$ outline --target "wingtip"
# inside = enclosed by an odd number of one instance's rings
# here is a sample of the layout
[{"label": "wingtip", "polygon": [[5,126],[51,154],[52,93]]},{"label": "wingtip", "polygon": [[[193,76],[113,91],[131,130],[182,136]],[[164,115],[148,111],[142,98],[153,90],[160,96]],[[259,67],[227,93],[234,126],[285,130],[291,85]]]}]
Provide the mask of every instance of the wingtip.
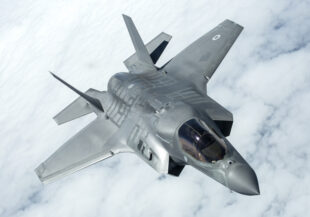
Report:
[{"label": "wingtip", "polygon": [[222,25],[225,25],[223,26],[228,25],[229,25],[233,24],[239,27],[239,28],[241,32],[244,28],[244,27],[237,23],[229,19],[225,19],[222,23]]},{"label": "wingtip", "polygon": [[44,183],[44,179],[42,175],[44,171],[44,167],[43,164],[41,164],[36,168],[35,168],[34,172],[35,172],[39,180],[43,183]]}]

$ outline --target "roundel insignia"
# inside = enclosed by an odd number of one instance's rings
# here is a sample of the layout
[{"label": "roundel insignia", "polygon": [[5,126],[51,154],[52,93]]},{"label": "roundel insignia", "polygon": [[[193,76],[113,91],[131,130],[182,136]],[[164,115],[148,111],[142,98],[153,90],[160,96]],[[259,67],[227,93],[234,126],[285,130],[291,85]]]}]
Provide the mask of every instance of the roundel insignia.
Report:
[{"label": "roundel insignia", "polygon": [[221,36],[222,35],[218,34],[214,36],[213,36],[212,40],[218,40]]}]

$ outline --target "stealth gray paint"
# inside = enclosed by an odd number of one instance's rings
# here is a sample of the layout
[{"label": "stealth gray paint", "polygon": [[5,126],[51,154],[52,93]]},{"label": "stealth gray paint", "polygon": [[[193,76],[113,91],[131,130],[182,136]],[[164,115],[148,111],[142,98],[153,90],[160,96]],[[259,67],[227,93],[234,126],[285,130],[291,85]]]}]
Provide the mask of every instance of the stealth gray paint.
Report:
[{"label": "stealth gray paint", "polygon": [[[130,17],[124,15],[124,19],[135,48],[136,53],[123,62],[130,72],[116,73],[109,81],[107,91],[98,91],[91,89],[84,94],[64,82],[67,85],[81,96],[53,118],[57,123],[61,124],[92,112],[96,112],[97,118],[66,143],[36,169],[36,172],[42,182],[47,182],[67,174],[71,173],[119,153],[126,152],[133,152],[159,173],[168,174],[170,159],[180,166],[191,165],[232,190],[247,195],[255,195],[259,194],[258,182],[254,171],[234,148],[226,138],[230,133],[233,120],[232,114],[206,94],[206,87],[207,83],[239,35],[242,30],[241,26],[231,21],[226,20],[182,51],[161,68],[156,67],[149,55],[164,42],[168,43],[172,37],[163,32],[145,46]],[[200,119],[219,137],[219,141],[227,147],[228,151],[223,159],[212,163],[200,162],[183,151],[178,141],[178,128],[189,119]],[[104,110],[98,109],[98,105],[94,103],[94,99],[99,102]]]}]

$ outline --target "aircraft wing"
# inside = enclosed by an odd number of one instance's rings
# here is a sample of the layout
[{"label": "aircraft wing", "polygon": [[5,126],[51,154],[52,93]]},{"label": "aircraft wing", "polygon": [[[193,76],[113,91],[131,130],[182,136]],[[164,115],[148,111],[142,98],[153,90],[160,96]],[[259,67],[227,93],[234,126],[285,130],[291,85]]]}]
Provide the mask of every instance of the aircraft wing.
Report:
[{"label": "aircraft wing", "polygon": [[112,156],[117,153],[126,152],[128,148],[118,143],[118,134],[117,136],[118,127],[108,119],[103,118],[101,119],[97,118],[64,144],[35,170],[40,180],[45,183],[68,174],[69,174]]},{"label": "aircraft wing", "polygon": [[174,57],[164,68],[168,73],[172,73],[189,80],[197,81],[202,80],[204,76],[208,81],[212,76],[215,71],[235,41],[237,39],[243,28],[243,27],[229,20],[226,20],[194,42]]}]

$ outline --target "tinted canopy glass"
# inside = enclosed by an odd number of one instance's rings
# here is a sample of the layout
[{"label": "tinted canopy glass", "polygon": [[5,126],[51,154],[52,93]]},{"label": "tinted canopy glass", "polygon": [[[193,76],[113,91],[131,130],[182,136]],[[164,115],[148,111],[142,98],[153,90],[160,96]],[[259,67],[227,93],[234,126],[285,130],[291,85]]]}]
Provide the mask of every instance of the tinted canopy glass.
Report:
[{"label": "tinted canopy glass", "polygon": [[184,151],[196,159],[203,162],[211,162],[223,159],[226,152],[226,148],[216,139],[214,133],[212,133],[202,125],[199,121],[195,119],[191,119],[182,125],[179,129],[178,136],[179,134],[179,140],[181,144]]}]

